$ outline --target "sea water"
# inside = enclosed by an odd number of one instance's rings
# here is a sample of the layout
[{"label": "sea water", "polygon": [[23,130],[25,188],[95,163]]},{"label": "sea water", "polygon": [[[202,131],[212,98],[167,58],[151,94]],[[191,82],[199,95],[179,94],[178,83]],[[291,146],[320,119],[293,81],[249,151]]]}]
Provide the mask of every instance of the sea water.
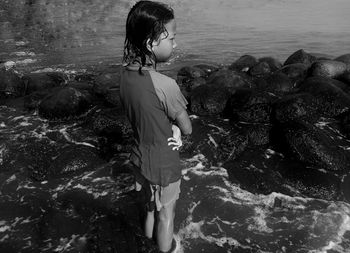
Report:
[{"label": "sea water", "polygon": [[[231,0],[164,0],[174,9],[177,22],[177,34],[176,39],[178,44],[172,62],[203,61],[228,64],[244,54],[251,54],[257,57],[271,56],[283,61],[296,50],[303,49],[309,52],[334,57],[350,52],[350,2],[346,0]],[[64,66],[89,66],[104,63],[120,63],[123,52],[125,29],[125,20],[130,7],[137,1],[121,0],[19,0],[0,0],[0,61],[12,60],[22,67],[34,68],[63,65]]]}]

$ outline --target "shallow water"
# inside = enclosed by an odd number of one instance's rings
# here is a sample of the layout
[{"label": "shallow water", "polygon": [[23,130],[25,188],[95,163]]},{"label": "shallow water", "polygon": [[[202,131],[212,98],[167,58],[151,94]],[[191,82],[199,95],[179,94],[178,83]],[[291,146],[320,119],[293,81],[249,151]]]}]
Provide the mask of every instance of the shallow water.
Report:
[{"label": "shallow water", "polygon": [[[302,48],[308,52],[324,54],[333,57],[350,52],[350,19],[348,14],[350,10],[350,3],[346,0],[297,0],[293,1],[275,0],[233,0],[206,0],[202,1],[166,0],[175,10],[177,21],[177,42],[179,46],[175,53],[172,61],[208,61],[225,64],[230,63],[238,57],[248,53],[257,57],[266,56],[273,56],[283,61],[293,52]],[[11,60],[16,62],[19,67],[32,68],[58,66],[84,67],[101,63],[119,63],[121,59],[124,36],[124,25],[126,16],[129,9],[135,1],[118,0],[114,1],[64,0],[60,1],[50,0],[2,0],[0,4],[0,46],[2,50],[0,54],[0,60],[4,61]]]}]

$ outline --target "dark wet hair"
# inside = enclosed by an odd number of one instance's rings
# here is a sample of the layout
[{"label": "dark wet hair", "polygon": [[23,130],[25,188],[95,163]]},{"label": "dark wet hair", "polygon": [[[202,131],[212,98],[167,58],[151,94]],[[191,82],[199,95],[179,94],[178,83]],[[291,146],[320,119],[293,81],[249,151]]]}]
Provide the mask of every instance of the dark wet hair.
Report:
[{"label": "dark wet hair", "polygon": [[131,9],[127,17],[126,26],[126,36],[124,44],[124,52],[123,61],[125,64],[136,63],[140,64],[140,69],[147,64],[147,58],[155,62],[155,58],[154,53],[148,50],[147,46],[152,46],[152,43],[158,39],[163,32],[167,32],[165,26],[170,21],[174,18],[174,12],[170,7],[162,3],[151,1],[138,1]]}]

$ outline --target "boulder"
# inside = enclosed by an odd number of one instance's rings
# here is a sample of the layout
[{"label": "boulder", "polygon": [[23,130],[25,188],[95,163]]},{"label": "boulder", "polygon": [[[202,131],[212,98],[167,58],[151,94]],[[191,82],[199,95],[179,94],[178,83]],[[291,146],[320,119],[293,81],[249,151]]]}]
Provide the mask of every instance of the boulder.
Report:
[{"label": "boulder", "polygon": [[317,110],[326,117],[333,117],[339,115],[350,107],[350,99],[349,95],[345,92],[348,88],[347,85],[339,81],[330,78],[322,77],[316,76],[318,77],[310,77],[306,79],[301,83],[298,88],[300,92],[306,92],[312,94],[314,97],[314,105],[319,109]]},{"label": "boulder", "polygon": [[314,98],[311,94],[307,93],[300,93],[296,94],[291,94],[283,97],[279,100],[274,103],[274,118],[277,122],[282,123],[286,123],[300,118],[305,120],[309,120],[310,122],[314,122],[319,119],[320,115],[317,111],[317,105],[313,103]]},{"label": "boulder", "polygon": [[25,94],[31,94],[32,92],[39,91],[56,87],[64,85],[67,81],[68,77],[63,73],[57,72],[44,72],[40,73],[33,73],[25,74],[22,78],[24,81],[26,87]]},{"label": "boulder", "polygon": [[345,72],[339,76],[337,77],[337,81],[338,80],[345,83],[350,87],[350,71],[347,71]]},{"label": "boulder", "polygon": [[74,88],[69,87],[65,87],[55,92],[51,93],[42,100],[39,105],[39,114],[44,117],[50,119],[56,119],[67,118],[71,117],[78,116],[87,111],[91,105],[92,99],[88,92],[80,91]]},{"label": "boulder", "polygon": [[206,76],[206,77],[210,75],[212,73],[218,70],[219,68],[219,66],[210,64],[196,64],[198,65],[194,65],[194,67],[198,68],[205,72]]},{"label": "boulder", "polygon": [[11,69],[7,70],[4,68],[0,68],[0,96],[7,97],[17,97],[21,96],[25,94],[25,86],[23,81],[20,77],[15,71]]},{"label": "boulder", "polygon": [[245,73],[241,73],[236,71],[234,71],[227,69],[221,69],[217,71],[212,73],[207,79],[207,83],[210,85],[217,87],[226,87],[231,90],[233,90],[237,88],[246,87],[252,87],[252,81],[250,77]]},{"label": "boulder", "polygon": [[257,59],[253,56],[249,55],[243,55],[233,63],[231,64],[229,68],[230,70],[243,71],[245,72],[258,63]]},{"label": "boulder", "polygon": [[256,91],[249,89],[237,89],[235,93],[231,95],[228,101],[224,111],[224,115],[234,121],[240,121],[252,123],[269,123],[272,110],[272,104],[277,98],[268,92],[264,92]]},{"label": "boulder", "polygon": [[192,93],[190,99],[190,105],[191,111],[195,114],[202,116],[209,115],[216,115],[221,113],[224,109],[227,101],[230,95],[230,93],[227,87],[218,86],[210,85],[202,85],[195,88]]},{"label": "boulder", "polygon": [[200,68],[196,67],[187,66],[180,69],[177,75],[177,82],[180,87],[181,90],[185,96],[185,97],[189,98],[190,96],[191,91],[195,88],[201,85],[204,85],[206,82],[205,77],[206,79],[207,74],[205,71]]},{"label": "boulder", "polygon": [[255,81],[256,83],[257,88],[262,91],[270,92],[276,95],[283,95],[287,93],[292,91],[294,87],[294,84],[287,75],[279,72],[275,72],[274,74],[268,75],[263,78],[260,78]]},{"label": "boulder", "polygon": [[248,72],[251,76],[256,77],[264,76],[270,73],[271,73],[270,65],[268,63],[264,62],[260,62],[250,68]]},{"label": "boulder", "polygon": [[263,57],[258,59],[258,62],[264,62],[268,64],[270,68],[271,72],[272,72],[276,71],[282,67],[282,63],[276,59],[271,57]]},{"label": "boulder", "polygon": [[295,52],[287,58],[283,65],[288,65],[297,63],[301,63],[307,65],[305,66],[310,66],[316,59],[316,57],[308,53],[307,53],[302,49],[299,50]]},{"label": "boulder", "polygon": [[109,93],[111,89],[115,89],[119,88],[120,83],[121,71],[121,66],[110,66],[110,67],[102,71],[102,73],[97,76],[96,75],[95,81],[93,87],[93,91],[98,95],[103,96]]},{"label": "boulder", "polygon": [[344,173],[349,170],[350,158],[347,151],[341,148],[342,146],[346,145],[346,141],[338,138],[335,138],[334,133],[327,128],[322,128],[303,120],[296,120],[281,126],[284,136],[280,137],[286,139],[286,143],[297,159],[310,165],[314,166],[319,169],[323,169],[327,171],[331,171],[339,173]]},{"label": "boulder", "polygon": [[72,174],[79,173],[86,171],[94,170],[100,165],[105,162],[100,158],[96,152],[96,150],[87,146],[79,145],[75,145],[73,146],[69,146],[60,152],[59,156],[55,158],[48,169],[49,175],[54,177],[61,176],[71,176]]},{"label": "boulder", "polygon": [[320,76],[332,78],[336,78],[340,76],[345,73],[347,69],[347,65],[344,63],[340,61],[326,60],[321,60],[313,63],[310,68],[309,71],[310,76]]},{"label": "boulder", "polygon": [[342,55],[334,59],[334,61],[339,61],[344,63],[348,65],[349,68],[350,64],[350,54],[346,54]]},{"label": "boulder", "polygon": [[281,69],[276,72],[278,73],[282,73],[288,76],[293,83],[296,84],[305,79],[307,75],[308,67],[306,64],[302,63],[293,63],[295,64],[284,65]]}]

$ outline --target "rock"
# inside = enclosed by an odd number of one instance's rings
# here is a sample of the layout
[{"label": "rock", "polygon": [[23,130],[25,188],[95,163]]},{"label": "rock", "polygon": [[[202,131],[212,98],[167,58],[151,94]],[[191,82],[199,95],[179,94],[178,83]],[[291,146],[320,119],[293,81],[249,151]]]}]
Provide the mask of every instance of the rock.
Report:
[{"label": "rock", "polygon": [[345,83],[349,86],[350,86],[350,71],[347,71],[345,72],[339,76],[337,77],[337,81],[338,80]]},{"label": "rock", "polygon": [[39,91],[56,87],[61,86],[67,82],[65,81],[69,78],[63,73],[55,72],[44,72],[42,73],[32,73],[26,74],[21,78],[23,79],[26,86],[25,94],[31,94],[32,92]]},{"label": "rock", "polygon": [[282,66],[281,62],[275,59],[276,58],[268,57],[263,57],[258,59],[258,62],[264,62],[268,64],[270,68],[271,72],[274,72],[281,68]]},{"label": "rock", "polygon": [[51,165],[48,169],[50,176],[72,176],[72,174],[80,173],[86,171],[94,170],[100,165],[104,163],[104,162],[97,154],[95,149],[86,146],[80,145],[76,145],[67,147],[62,151],[61,151],[59,156],[54,159]]},{"label": "rock", "polygon": [[315,166],[319,169],[324,169],[328,171],[335,171],[338,173],[343,173],[349,170],[350,158],[347,151],[340,147],[346,145],[346,141],[338,138],[333,138],[334,134],[327,128],[319,128],[312,124],[302,120],[297,120],[282,126],[284,137],[288,146],[293,152],[297,159],[310,165]]},{"label": "rock", "polygon": [[0,68],[0,96],[7,97],[17,97],[21,96],[25,94],[25,86],[23,81],[20,77],[15,71],[11,69],[7,70],[4,68]]},{"label": "rock", "polygon": [[270,141],[270,134],[271,128],[272,128],[270,124],[261,124],[257,123],[259,124],[246,124],[243,126],[244,131],[248,137],[249,143],[251,145],[257,146],[261,145],[265,145],[269,143]]},{"label": "rock", "polygon": [[216,65],[206,64],[196,64],[198,65],[194,65],[194,67],[198,68],[205,72],[206,76],[206,77],[210,75],[212,73],[218,70],[219,68],[220,67]]},{"label": "rock", "polygon": [[250,69],[252,67],[258,63],[257,59],[253,56],[249,55],[243,55],[233,63],[230,65],[229,69],[231,70],[242,71],[246,71]]},{"label": "rock", "polygon": [[70,87],[66,87],[61,89],[56,92],[52,93],[47,96],[40,102],[39,107],[39,114],[44,117],[50,119],[58,119],[70,117],[78,116],[85,112],[89,109],[92,100],[90,94]]},{"label": "rock", "polygon": [[226,101],[227,101],[230,95],[228,88],[224,87],[217,86],[211,85],[201,85],[193,90],[190,99],[190,103],[191,111],[195,114],[202,116],[207,115],[213,115],[220,114],[224,109],[226,105]]},{"label": "rock", "polygon": [[264,76],[272,72],[271,71],[269,64],[265,62],[260,62],[250,68],[248,72],[251,76],[256,77]]},{"label": "rock", "polygon": [[252,87],[252,83],[251,79],[247,74],[234,71],[226,69],[221,69],[217,71],[212,73],[207,79],[208,86],[209,85],[211,85],[217,87],[226,87],[232,90],[243,87]]},{"label": "rock", "polygon": [[252,123],[269,123],[272,110],[272,102],[277,98],[267,92],[261,92],[248,89],[238,89],[229,99],[225,108],[224,115],[234,121],[240,121]]},{"label": "rock", "polygon": [[336,78],[340,76],[346,72],[347,68],[346,64],[340,61],[325,60],[321,60],[313,63],[310,68],[309,71],[310,76],[320,76],[332,78]]},{"label": "rock", "polygon": [[274,119],[281,123],[285,123],[301,118],[305,120],[309,120],[311,122],[315,122],[320,116],[317,110],[317,105],[313,104],[314,97],[308,93],[300,93],[298,94],[293,94],[283,97],[279,100],[274,103]]},{"label": "rock", "polygon": [[218,152],[217,158],[219,162],[225,162],[229,160],[233,160],[237,158],[238,154],[239,155],[247,148],[248,144],[248,136],[238,129],[234,128],[228,132],[220,141],[218,144],[217,154]]},{"label": "rock", "polygon": [[350,64],[350,54],[346,54],[342,55],[334,59],[334,61],[339,61],[344,63],[348,65],[349,68]]},{"label": "rock", "polygon": [[302,49],[299,50],[295,52],[287,58],[283,65],[288,65],[297,63],[301,63],[307,65],[305,66],[310,66],[316,59],[316,57],[308,53],[307,53]]},{"label": "rock", "polygon": [[259,90],[263,91],[270,92],[276,95],[284,95],[284,94],[292,91],[294,87],[294,84],[287,75],[284,74],[279,72],[277,72],[272,74],[256,80],[256,85]]},{"label": "rock", "polygon": [[110,89],[115,89],[119,88],[120,83],[121,71],[121,66],[111,66],[107,69],[106,69],[99,75],[95,78],[95,82],[93,88],[93,90],[97,95],[104,96],[110,92]]},{"label": "rock", "polygon": [[280,70],[277,71],[277,73],[282,73],[288,76],[295,85],[306,78],[307,74],[308,67],[306,64],[300,63],[293,63],[295,64],[291,64],[283,66]]},{"label": "rock", "polygon": [[205,71],[197,67],[195,67],[187,66],[180,69],[177,75],[177,82],[180,87],[181,90],[188,99],[190,96],[191,91],[195,88],[201,85],[204,85],[206,82],[205,77],[206,79],[207,74]]},{"label": "rock", "polygon": [[349,95],[345,92],[348,88],[347,85],[339,81],[330,78],[322,77],[309,77],[304,81],[300,84],[298,88],[300,92],[306,92],[312,94],[314,97],[314,105],[318,107],[318,112],[322,113],[326,117],[334,117],[340,114],[350,107],[350,99]]}]

